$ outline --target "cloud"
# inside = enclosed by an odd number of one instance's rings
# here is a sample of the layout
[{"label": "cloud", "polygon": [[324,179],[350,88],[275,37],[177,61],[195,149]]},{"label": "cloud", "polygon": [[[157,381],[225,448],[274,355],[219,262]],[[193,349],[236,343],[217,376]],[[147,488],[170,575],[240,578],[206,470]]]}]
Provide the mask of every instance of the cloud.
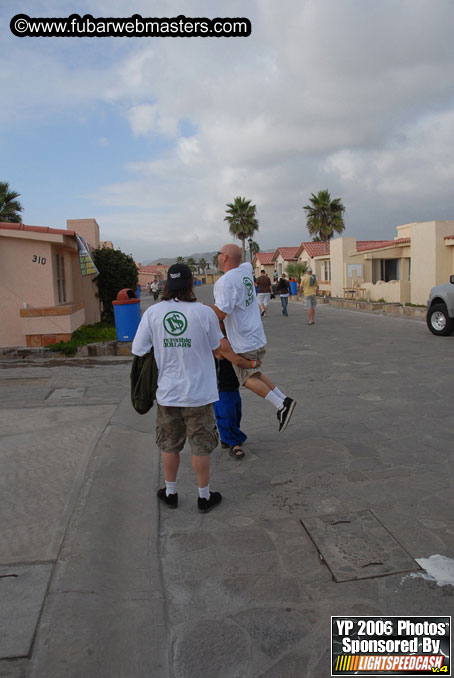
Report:
[{"label": "cloud", "polygon": [[[302,209],[310,193],[327,188],[347,205],[348,233],[360,237],[393,237],[395,223],[415,218],[453,217],[452,210],[453,73],[452,69],[454,4],[449,0],[382,0],[378,3],[350,0],[288,0],[283,5],[271,0],[232,1],[194,0],[185,12],[189,16],[248,16],[253,27],[251,38],[72,41],[8,41],[8,49],[0,57],[9,69],[0,69],[0,86],[11,94],[0,110],[4,124],[20,125],[24,114],[39,126],[39,119],[64,111],[81,116],[106,103],[127,121],[133,138],[144,142],[142,159],[125,163],[129,180],[97,185],[85,195],[106,214],[97,216],[106,238],[133,238],[139,249],[147,242],[163,256],[170,254],[176,243],[205,249],[213,249],[228,235],[224,217],[225,203],[242,194],[256,202],[261,226],[257,238],[263,248],[296,244],[307,237]],[[90,11],[93,15],[126,16],[124,0],[80,0],[76,3],[58,2],[59,14]],[[181,2],[162,2],[150,9],[148,0],[137,0],[127,12],[171,16],[181,13]],[[55,11],[56,3],[25,2],[30,14]]]},{"label": "cloud", "polygon": [[344,184],[353,184],[357,187],[373,191],[384,198],[424,202],[448,194],[454,184],[454,162],[452,151],[454,144],[454,110],[427,115],[403,129],[398,137],[390,140],[386,146],[377,150],[373,149],[347,149],[334,153],[327,158],[325,165],[326,171],[336,174]]}]

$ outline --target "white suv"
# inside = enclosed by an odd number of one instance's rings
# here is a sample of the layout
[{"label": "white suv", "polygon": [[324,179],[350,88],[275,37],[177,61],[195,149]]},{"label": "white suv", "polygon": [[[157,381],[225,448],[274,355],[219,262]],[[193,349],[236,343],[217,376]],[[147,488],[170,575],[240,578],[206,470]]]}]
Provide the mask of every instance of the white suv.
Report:
[{"label": "white suv", "polygon": [[426,319],[429,330],[436,335],[447,336],[453,333],[454,329],[454,275],[451,275],[449,283],[436,286],[431,289],[430,296],[427,303],[427,314]]}]

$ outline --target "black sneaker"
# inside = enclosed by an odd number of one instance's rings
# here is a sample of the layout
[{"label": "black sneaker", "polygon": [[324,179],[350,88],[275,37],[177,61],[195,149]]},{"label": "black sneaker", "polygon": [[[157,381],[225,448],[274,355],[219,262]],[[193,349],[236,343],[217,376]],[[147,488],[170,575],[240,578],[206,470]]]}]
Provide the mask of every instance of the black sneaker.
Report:
[{"label": "black sneaker", "polygon": [[178,505],[178,493],[171,494],[167,496],[166,493],[166,488],[162,488],[157,491],[157,496],[159,500],[165,504],[171,509],[176,509]]},{"label": "black sneaker", "polygon": [[278,420],[279,424],[279,432],[283,432],[287,426],[289,422],[293,412],[296,405],[296,401],[288,397],[286,397],[282,408],[278,410],[277,415]]},{"label": "black sneaker", "polygon": [[210,511],[218,505],[222,500],[222,495],[218,492],[210,492],[210,497],[208,500],[204,498],[198,498],[198,510],[202,513],[206,513]]}]

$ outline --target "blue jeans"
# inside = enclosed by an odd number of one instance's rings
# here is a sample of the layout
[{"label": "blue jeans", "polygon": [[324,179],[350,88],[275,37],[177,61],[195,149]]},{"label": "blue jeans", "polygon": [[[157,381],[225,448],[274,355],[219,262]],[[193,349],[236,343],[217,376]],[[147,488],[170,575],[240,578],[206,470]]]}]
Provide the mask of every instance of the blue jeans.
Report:
[{"label": "blue jeans", "polygon": [[242,405],[239,390],[235,391],[223,391],[219,392],[219,400],[214,403],[214,410],[221,441],[232,447],[236,445],[241,445],[248,437],[240,430],[240,426],[242,413]]},{"label": "blue jeans", "polygon": [[280,296],[281,303],[282,307],[282,313],[286,316],[288,316],[288,309],[287,311],[288,303],[288,297]]}]

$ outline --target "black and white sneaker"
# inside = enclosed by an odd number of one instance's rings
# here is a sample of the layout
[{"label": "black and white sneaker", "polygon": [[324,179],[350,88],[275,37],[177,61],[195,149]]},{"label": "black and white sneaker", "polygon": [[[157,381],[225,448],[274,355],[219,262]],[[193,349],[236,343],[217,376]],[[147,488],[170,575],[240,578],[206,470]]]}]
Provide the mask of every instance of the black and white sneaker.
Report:
[{"label": "black and white sneaker", "polygon": [[289,422],[296,405],[296,401],[288,397],[286,397],[282,408],[278,410],[277,415],[278,420],[279,424],[279,432],[283,432],[287,426]]},{"label": "black and white sneaker", "polygon": [[166,493],[165,487],[157,491],[157,496],[160,501],[166,505],[171,509],[176,509],[178,505],[178,493],[171,494],[167,496]]},{"label": "black and white sneaker", "polygon": [[222,495],[218,492],[210,492],[210,497],[208,500],[204,498],[198,498],[198,509],[200,513],[206,513],[210,511],[218,505],[222,500]]}]

